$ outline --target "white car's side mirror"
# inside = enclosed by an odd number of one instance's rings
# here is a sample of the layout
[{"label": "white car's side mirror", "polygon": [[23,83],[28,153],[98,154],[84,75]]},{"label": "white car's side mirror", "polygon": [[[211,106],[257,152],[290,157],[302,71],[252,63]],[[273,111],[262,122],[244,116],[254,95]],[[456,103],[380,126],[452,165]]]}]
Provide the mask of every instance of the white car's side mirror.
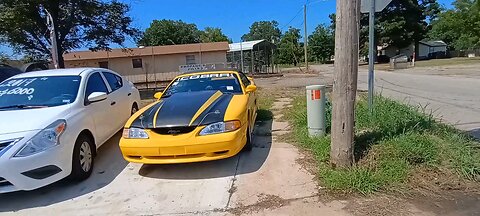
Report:
[{"label": "white car's side mirror", "polygon": [[102,101],[107,99],[107,94],[103,92],[94,92],[90,94],[87,99],[89,103],[92,103]]}]

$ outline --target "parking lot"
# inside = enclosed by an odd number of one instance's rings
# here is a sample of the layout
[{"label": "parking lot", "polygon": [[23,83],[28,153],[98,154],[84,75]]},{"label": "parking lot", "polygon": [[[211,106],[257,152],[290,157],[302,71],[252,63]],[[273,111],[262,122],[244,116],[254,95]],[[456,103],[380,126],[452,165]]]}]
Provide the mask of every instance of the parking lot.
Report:
[{"label": "parking lot", "polygon": [[[207,215],[284,213],[283,214],[315,215],[318,210],[339,214],[343,214],[345,204],[340,202],[327,203],[319,202],[318,188],[314,175],[308,172],[301,164],[304,155],[293,145],[276,140],[277,135],[285,133],[288,128],[288,123],[275,121],[258,122],[254,140],[254,151],[244,152],[232,158],[211,162],[171,165],[144,165],[128,163],[122,158],[118,145],[121,133],[118,133],[99,149],[94,170],[92,176],[85,181],[77,183],[62,181],[34,191],[9,193],[0,195],[0,214],[31,215],[53,215],[57,214],[90,215],[187,215],[194,214]],[[277,112],[289,104],[289,99],[281,99],[275,103]]]},{"label": "parking lot", "polygon": [[[236,215],[316,215],[320,212],[330,215],[348,215],[351,211],[352,200],[341,200],[325,201],[314,174],[308,170],[308,157],[297,147],[284,141],[280,135],[289,131],[288,123],[281,121],[281,111],[290,105],[291,101],[288,94],[283,95],[276,92],[272,109],[274,121],[257,122],[254,141],[254,150],[250,152],[243,152],[232,158],[210,162],[170,165],[145,165],[129,163],[122,158],[118,144],[121,134],[118,133],[99,149],[93,174],[90,178],[82,182],[61,181],[49,186],[33,191],[0,194],[0,215],[53,215],[57,214],[92,215]],[[378,72],[377,77],[377,90],[390,97],[434,108],[441,107],[435,110],[436,116],[474,134],[477,127],[475,117],[477,100],[472,99],[473,91],[462,91],[462,86],[467,86],[469,90],[477,88],[473,84],[478,82],[477,76],[459,66],[452,69],[439,68],[442,74],[432,74],[432,70],[389,72]],[[257,83],[262,90],[302,88],[309,84],[331,84],[332,66],[322,66],[317,68],[320,74],[287,74],[283,77],[257,79]],[[445,104],[443,99],[448,98],[462,99],[464,94],[471,106],[459,106],[451,103]],[[430,92],[425,88],[432,79],[442,83],[446,88],[439,87]],[[429,215],[428,212],[418,210],[416,206],[407,204],[409,211]],[[361,70],[359,77],[359,89],[364,87],[365,71]],[[143,105],[153,101],[145,100]],[[320,75],[320,79],[314,79]]]}]

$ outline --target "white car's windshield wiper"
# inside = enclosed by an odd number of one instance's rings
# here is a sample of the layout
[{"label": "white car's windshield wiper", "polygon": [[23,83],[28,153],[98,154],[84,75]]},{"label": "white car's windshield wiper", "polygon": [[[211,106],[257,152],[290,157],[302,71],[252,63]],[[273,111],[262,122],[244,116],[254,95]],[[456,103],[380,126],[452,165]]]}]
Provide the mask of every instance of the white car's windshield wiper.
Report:
[{"label": "white car's windshield wiper", "polygon": [[16,108],[21,109],[38,108],[44,108],[49,106],[41,105],[31,105],[19,104],[17,105],[13,105],[0,107],[0,109],[7,109]]}]

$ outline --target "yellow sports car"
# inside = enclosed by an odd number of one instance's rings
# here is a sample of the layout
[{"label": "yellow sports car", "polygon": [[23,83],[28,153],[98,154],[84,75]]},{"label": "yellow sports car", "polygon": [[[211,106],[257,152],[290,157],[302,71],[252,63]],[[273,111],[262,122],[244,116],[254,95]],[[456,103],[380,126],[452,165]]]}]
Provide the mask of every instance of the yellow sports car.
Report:
[{"label": "yellow sports car", "polygon": [[163,92],[159,92],[154,95],[158,100],[135,113],[126,123],[120,143],[120,148],[125,159],[131,162],[149,164],[162,164],[183,163],[205,161],[227,158],[236,155],[243,149],[252,150],[252,133],[254,128],[257,109],[256,87],[252,79],[240,72],[234,71],[211,71],[209,72],[196,72],[184,74],[177,77],[171,82]]}]

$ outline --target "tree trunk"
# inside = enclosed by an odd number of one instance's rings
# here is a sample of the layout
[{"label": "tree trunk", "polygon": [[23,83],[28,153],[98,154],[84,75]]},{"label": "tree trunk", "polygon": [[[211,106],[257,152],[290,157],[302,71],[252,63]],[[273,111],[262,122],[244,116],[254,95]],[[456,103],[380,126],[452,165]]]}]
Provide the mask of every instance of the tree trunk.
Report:
[{"label": "tree trunk", "polygon": [[354,115],[358,73],[359,41],[359,32],[360,0],[337,0],[336,9],[335,52],[335,64],[334,62],[335,71],[333,89],[332,132],[331,141],[330,161],[333,167],[350,167],[354,162],[353,148],[354,138]]},{"label": "tree trunk", "polygon": [[[58,56],[58,64],[59,68],[65,68],[65,65],[63,55],[63,48],[62,50],[61,46],[57,46]],[[60,40],[58,43],[59,44],[61,44]]]}]

